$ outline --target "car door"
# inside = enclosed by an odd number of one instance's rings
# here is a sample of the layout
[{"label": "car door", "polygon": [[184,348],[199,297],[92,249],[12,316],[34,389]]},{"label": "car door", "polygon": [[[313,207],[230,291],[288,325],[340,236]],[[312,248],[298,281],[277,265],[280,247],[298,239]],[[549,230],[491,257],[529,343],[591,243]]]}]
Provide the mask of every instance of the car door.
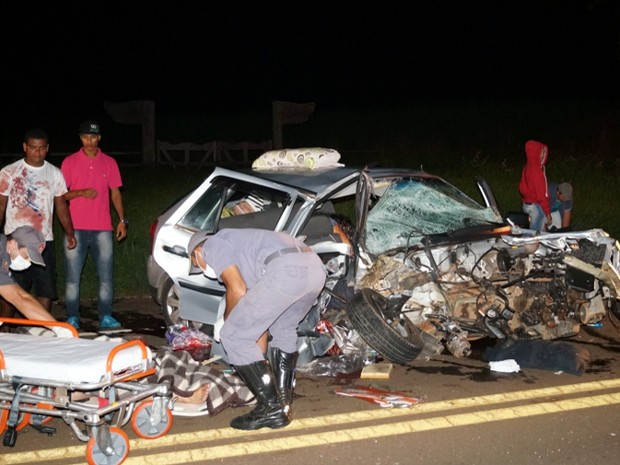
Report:
[{"label": "car door", "polygon": [[234,175],[220,175],[210,178],[206,183],[201,195],[195,197],[193,203],[185,206],[185,212],[179,216],[174,226],[178,232],[175,250],[184,267],[177,266],[174,278],[179,290],[180,304],[180,315],[182,319],[211,325],[215,323],[220,302],[225,292],[223,285],[216,280],[209,279],[201,274],[189,275],[189,257],[186,247],[192,234],[198,231],[207,231],[214,232],[226,228],[254,228],[276,230],[283,230],[293,210],[298,196],[294,189],[269,183],[231,171]]}]

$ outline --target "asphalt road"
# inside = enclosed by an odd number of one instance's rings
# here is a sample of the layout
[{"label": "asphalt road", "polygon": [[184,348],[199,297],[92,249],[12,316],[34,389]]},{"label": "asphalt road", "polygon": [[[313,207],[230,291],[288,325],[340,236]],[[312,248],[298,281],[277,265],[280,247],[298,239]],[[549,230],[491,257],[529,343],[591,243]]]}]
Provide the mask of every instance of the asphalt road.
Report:
[{"label": "asphalt road", "polygon": [[[395,366],[387,379],[360,379],[356,377],[299,377],[293,406],[295,421],[281,430],[237,431],[227,426],[232,418],[246,411],[248,407],[230,408],[213,417],[175,418],[171,430],[161,438],[149,440],[138,438],[127,424],[123,429],[130,440],[131,450],[125,464],[196,464],[225,463],[231,465],[268,463],[273,465],[358,463],[366,465],[397,465],[420,464],[452,465],[463,464],[497,465],[551,464],[566,465],[579,464],[616,465],[620,458],[620,334],[608,319],[601,328],[588,327],[567,342],[588,352],[590,356],[585,372],[579,375],[540,369],[523,369],[515,373],[495,373],[481,357],[483,346],[476,346],[472,357],[465,359],[442,355],[432,360],[415,362],[411,367]],[[51,422],[58,432],[50,437],[28,428],[21,432],[14,448],[0,448],[0,464],[24,464],[29,463],[64,464],[85,463],[85,446],[60,419]],[[130,337],[140,337],[150,344],[163,343],[164,328],[156,306],[147,299],[125,299],[116,305],[118,319],[135,330]],[[393,392],[400,392],[419,401],[408,408],[382,407],[362,399],[337,395],[336,390],[356,386],[374,387]]]}]

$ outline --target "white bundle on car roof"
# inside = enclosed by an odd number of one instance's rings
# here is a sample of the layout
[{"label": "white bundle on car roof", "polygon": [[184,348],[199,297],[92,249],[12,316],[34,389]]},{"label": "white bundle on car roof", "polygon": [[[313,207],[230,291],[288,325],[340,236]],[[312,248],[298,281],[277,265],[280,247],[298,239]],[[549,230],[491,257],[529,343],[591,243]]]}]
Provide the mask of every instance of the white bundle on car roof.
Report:
[{"label": "white bundle on car roof", "polygon": [[285,149],[274,150],[266,152],[257,158],[252,165],[252,169],[296,168],[314,169],[330,167],[345,166],[339,162],[340,155],[335,149],[319,148],[307,148]]}]

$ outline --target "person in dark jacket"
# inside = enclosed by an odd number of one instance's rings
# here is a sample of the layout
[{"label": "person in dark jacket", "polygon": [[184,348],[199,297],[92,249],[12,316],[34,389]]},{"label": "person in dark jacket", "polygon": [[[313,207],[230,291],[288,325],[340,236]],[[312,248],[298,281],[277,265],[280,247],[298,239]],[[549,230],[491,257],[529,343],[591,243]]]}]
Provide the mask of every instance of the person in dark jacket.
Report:
[{"label": "person in dark jacket", "polygon": [[533,140],[528,140],[525,145],[526,160],[519,185],[519,191],[521,196],[523,212],[529,216],[529,228],[539,232],[547,230],[550,226],[552,221],[545,168],[548,158],[548,147],[544,143]]}]

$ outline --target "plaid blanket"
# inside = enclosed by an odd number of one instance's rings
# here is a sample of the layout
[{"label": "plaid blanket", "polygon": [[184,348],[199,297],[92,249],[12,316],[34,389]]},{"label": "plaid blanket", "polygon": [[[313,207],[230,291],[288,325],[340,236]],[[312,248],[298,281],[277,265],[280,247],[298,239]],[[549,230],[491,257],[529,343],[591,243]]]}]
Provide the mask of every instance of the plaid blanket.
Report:
[{"label": "plaid blanket", "polygon": [[205,384],[209,384],[207,402],[208,415],[215,416],[227,407],[235,407],[248,404],[254,400],[254,396],[240,378],[195,361],[187,351],[173,351],[168,347],[161,347],[155,355],[156,376],[157,382],[170,381],[173,393],[179,396],[186,397],[191,396],[193,392]]}]

